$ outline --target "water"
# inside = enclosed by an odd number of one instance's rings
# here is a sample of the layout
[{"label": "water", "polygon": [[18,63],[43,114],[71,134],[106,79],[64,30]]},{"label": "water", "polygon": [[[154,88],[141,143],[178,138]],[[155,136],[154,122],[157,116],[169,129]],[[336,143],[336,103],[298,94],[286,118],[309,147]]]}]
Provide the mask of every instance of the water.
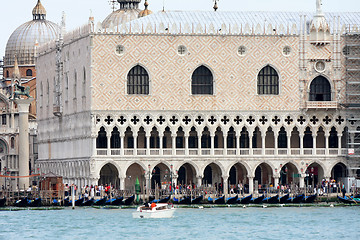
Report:
[{"label": "water", "polygon": [[36,211],[0,212],[0,239],[6,240],[17,239],[125,239],[204,239],[208,240],[231,239],[329,239],[360,239],[359,229],[360,225],[360,206],[346,207],[327,208],[323,207],[261,208],[223,208],[201,209],[177,209],[172,219],[132,219],[133,209],[122,210],[118,209],[111,210],[87,208],[68,209],[55,211]]}]

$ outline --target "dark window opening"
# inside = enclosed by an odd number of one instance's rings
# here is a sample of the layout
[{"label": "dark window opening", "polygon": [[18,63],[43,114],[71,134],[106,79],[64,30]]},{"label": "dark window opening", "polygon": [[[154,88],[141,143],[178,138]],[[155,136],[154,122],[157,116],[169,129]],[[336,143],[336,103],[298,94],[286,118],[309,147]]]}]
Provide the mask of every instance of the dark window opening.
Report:
[{"label": "dark window opening", "polygon": [[146,70],[142,67],[138,65],[131,69],[128,75],[127,82],[127,89],[128,94],[139,94],[148,95],[149,93],[149,76]]},{"label": "dark window opening", "polygon": [[269,66],[265,66],[260,72],[258,76],[258,94],[261,95],[269,94],[270,95],[278,95],[279,93],[279,78],[278,74],[275,69]]},{"label": "dark window opening", "polygon": [[329,81],[325,78],[321,76],[317,76],[311,83],[310,88],[310,101],[331,101],[331,87]]},{"label": "dark window opening", "polygon": [[213,93],[213,76],[210,70],[204,66],[201,66],[195,70],[192,76],[192,94],[195,95],[212,95]]}]

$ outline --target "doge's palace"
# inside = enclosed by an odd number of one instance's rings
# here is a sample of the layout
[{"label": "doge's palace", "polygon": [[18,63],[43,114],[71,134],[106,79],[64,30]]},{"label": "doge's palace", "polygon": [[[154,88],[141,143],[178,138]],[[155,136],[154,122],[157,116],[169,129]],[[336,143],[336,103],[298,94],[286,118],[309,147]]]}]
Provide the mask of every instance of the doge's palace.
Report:
[{"label": "doge's palace", "polygon": [[222,183],[226,193],[229,185],[243,184],[250,194],[259,186],[294,184],[300,187],[321,184],[322,179],[338,179],[359,175],[359,151],[356,144],[360,135],[360,118],[356,103],[358,98],[350,98],[348,76],[352,75],[347,67],[351,54],[347,45],[348,37],[359,29],[354,25],[360,23],[360,13],[323,13],[320,4],[314,13],[278,12],[208,12],[166,11],[151,13],[147,0],[143,11],[139,11],[140,0],[118,0],[121,6],[101,23],[95,23],[91,17],[89,23],[69,33],[62,32],[56,42],[39,46],[37,61],[37,110],[39,157],[37,164],[45,172],[52,172],[63,176],[66,182],[81,185],[112,184],[122,190],[133,190],[137,178],[148,188],[168,184],[172,180],[174,184],[191,184],[209,186]]}]

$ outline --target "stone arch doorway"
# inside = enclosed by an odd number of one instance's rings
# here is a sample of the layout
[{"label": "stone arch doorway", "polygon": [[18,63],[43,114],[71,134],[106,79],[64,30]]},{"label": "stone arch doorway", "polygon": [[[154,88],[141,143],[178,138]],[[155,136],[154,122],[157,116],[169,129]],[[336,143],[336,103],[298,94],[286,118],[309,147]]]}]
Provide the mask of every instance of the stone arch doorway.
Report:
[{"label": "stone arch doorway", "polygon": [[279,181],[280,185],[289,186],[293,184],[297,184],[299,183],[298,172],[297,168],[294,164],[290,163],[288,163],[281,167],[280,172],[280,177]]},{"label": "stone arch doorway", "polygon": [[194,167],[190,164],[189,163],[185,163],[179,168],[178,172],[178,176],[177,183],[183,185],[185,184],[188,185],[195,183],[196,183],[196,171]]},{"label": "stone arch doorway", "polygon": [[103,185],[103,186],[112,184],[110,185],[114,186],[117,190],[120,186],[120,184],[119,173],[117,169],[113,164],[109,163],[105,165],[104,165],[100,171],[100,178],[98,182],[98,185]]},{"label": "stone arch doorway", "polygon": [[153,168],[151,172],[151,188],[153,189],[157,188],[160,189],[165,188],[170,184],[171,178],[170,170],[164,163],[160,163]]},{"label": "stone arch doorway", "polygon": [[313,188],[317,186],[320,186],[322,180],[324,176],[324,171],[322,167],[317,163],[312,163],[311,165],[307,167],[306,172],[305,183],[307,186],[311,186]]},{"label": "stone arch doorway", "polygon": [[244,192],[248,192],[249,186],[248,178],[247,177],[248,173],[245,167],[245,166],[240,163],[236,163],[230,168],[229,175],[229,185],[230,189],[233,188],[238,190],[238,194],[239,193],[243,194]]},{"label": "stone arch doorway", "polygon": [[126,172],[125,186],[125,190],[127,190],[133,193],[135,193],[135,187],[136,179],[138,179],[140,184],[140,188],[141,192],[145,189],[146,183],[144,175],[144,171],[145,171],[139,164],[135,163],[133,163],[133,164],[129,166]]},{"label": "stone arch doorway", "polygon": [[273,177],[273,173],[271,167],[266,163],[262,163],[256,168],[255,173],[255,179],[254,177],[255,185],[255,189],[256,187],[256,182],[258,185],[259,190],[268,188],[274,182]]},{"label": "stone arch doorway", "polygon": [[347,177],[347,168],[343,163],[339,163],[337,164],[332,168],[331,173],[331,178],[335,180],[337,182],[342,178]]},{"label": "stone arch doorway", "polygon": [[222,175],[220,167],[216,164],[214,163],[210,163],[212,164],[207,165],[205,169],[204,170],[203,185],[205,185],[207,187],[216,187],[216,189],[219,185],[219,184],[223,185]]}]

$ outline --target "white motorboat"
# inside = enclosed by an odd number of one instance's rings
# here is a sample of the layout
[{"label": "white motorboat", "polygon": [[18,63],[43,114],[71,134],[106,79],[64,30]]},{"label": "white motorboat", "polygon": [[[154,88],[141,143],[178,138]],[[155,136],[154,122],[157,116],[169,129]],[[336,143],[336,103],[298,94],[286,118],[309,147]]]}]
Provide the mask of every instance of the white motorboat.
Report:
[{"label": "white motorboat", "polygon": [[176,210],[172,204],[163,203],[159,203],[157,204],[153,203],[149,206],[142,206],[138,207],[136,212],[133,213],[133,218],[171,218]]}]

